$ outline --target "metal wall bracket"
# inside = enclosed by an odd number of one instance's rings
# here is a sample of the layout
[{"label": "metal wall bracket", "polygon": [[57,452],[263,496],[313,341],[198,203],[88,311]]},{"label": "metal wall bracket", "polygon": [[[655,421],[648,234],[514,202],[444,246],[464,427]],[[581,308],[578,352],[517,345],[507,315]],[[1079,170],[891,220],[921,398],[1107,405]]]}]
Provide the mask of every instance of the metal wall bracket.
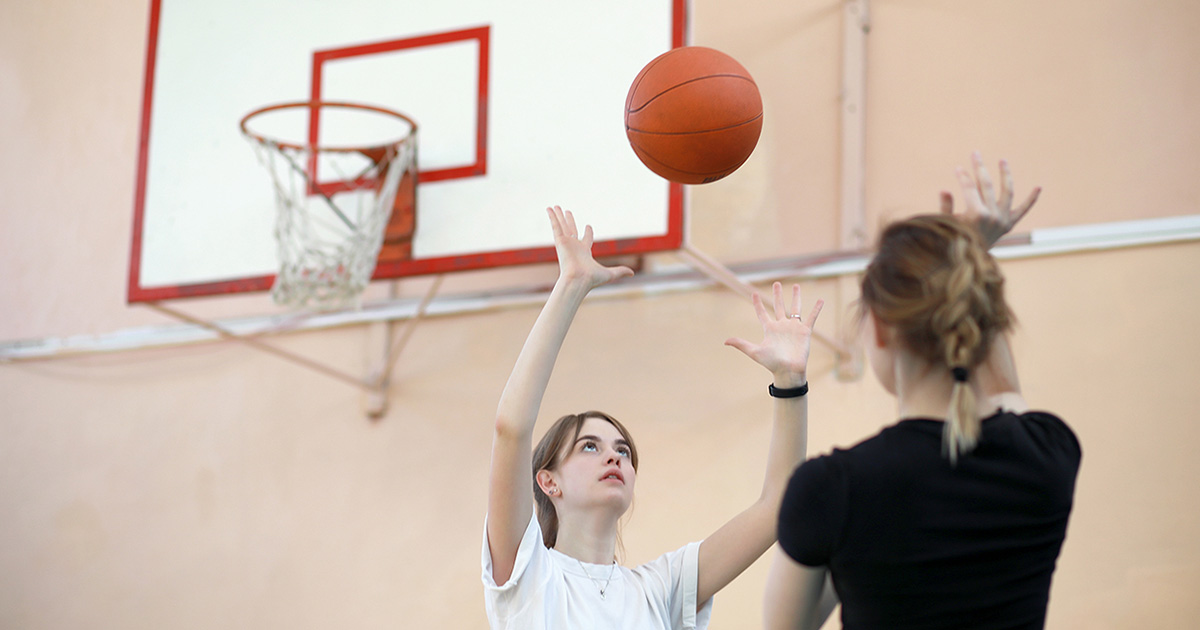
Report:
[{"label": "metal wall bracket", "polygon": [[217,324],[195,316],[161,302],[148,302],[144,304],[163,314],[214,333],[223,339],[242,344],[294,364],[307,368],[330,378],[362,390],[364,394],[364,408],[367,415],[375,420],[386,415],[391,374],[400,355],[420,322],[428,311],[428,307],[440,288],[444,275],[438,275],[426,293],[414,315],[407,319],[400,331],[393,330],[393,321],[374,322],[368,333],[368,342],[372,348],[379,348],[383,351],[374,358],[367,368],[365,377],[360,378],[315,360],[281,348],[260,339],[262,333],[251,335],[239,334]]}]

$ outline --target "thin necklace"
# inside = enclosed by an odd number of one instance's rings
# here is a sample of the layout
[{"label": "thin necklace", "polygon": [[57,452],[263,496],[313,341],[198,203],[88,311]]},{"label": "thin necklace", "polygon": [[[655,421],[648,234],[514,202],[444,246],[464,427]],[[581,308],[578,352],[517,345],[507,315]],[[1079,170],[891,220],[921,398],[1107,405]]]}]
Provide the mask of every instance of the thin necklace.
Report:
[{"label": "thin necklace", "polygon": [[599,581],[591,575],[584,566],[581,561],[576,558],[577,562],[582,570],[597,586],[602,599],[605,599],[605,594],[615,570],[616,565],[616,561],[614,560],[611,566],[609,575],[603,586],[601,586]]}]

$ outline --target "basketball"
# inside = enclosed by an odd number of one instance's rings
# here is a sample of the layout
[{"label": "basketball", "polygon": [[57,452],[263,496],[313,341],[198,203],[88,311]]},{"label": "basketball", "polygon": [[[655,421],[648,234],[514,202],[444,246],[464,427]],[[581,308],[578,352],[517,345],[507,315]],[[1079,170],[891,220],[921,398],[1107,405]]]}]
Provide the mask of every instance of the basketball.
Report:
[{"label": "basketball", "polygon": [[653,172],[670,181],[686,184],[700,184],[716,181],[732,173],[744,163],[754,150],[762,128],[762,102],[756,83],[744,67],[730,56],[711,48],[693,46],[674,49],[650,61],[635,78],[628,93],[625,110],[625,125],[629,141],[638,158]]}]

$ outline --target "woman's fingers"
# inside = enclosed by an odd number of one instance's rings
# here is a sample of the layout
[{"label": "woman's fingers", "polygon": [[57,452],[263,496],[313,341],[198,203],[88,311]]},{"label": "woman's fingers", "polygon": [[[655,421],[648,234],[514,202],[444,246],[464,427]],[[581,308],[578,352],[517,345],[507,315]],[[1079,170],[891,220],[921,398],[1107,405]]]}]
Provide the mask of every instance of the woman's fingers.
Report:
[{"label": "woman's fingers", "polygon": [[578,238],[578,232],[573,214],[571,211],[564,211],[565,220],[566,234],[573,238]]},{"label": "woman's fingers", "polygon": [[984,164],[981,154],[977,151],[972,154],[972,160],[975,172],[976,179],[984,207],[990,209],[995,209],[997,206],[997,199],[994,184]]},{"label": "woman's fingers", "polygon": [[553,207],[547,207],[547,213],[551,222],[553,235],[557,238],[562,236],[563,232],[561,222],[557,212],[557,206]]},{"label": "woman's fingers", "polygon": [[563,236],[584,241],[590,247],[593,237],[592,229],[590,225],[586,225],[584,234],[581,239],[574,216],[571,211],[565,211],[559,206],[555,205],[547,208],[547,212],[551,220],[553,232],[556,237]]},{"label": "woman's fingers", "polygon": [[1020,221],[1029,211],[1036,202],[1041,192],[1041,187],[1036,187],[1019,207],[1014,210],[1014,218],[1012,222],[1013,225]]},{"label": "woman's fingers", "polygon": [[978,186],[966,169],[958,166],[956,173],[962,189],[964,205],[968,214],[972,212],[981,213],[984,211],[983,201]]},{"label": "woman's fingers", "polygon": [[1000,195],[997,201],[998,207],[1002,213],[1006,213],[1011,207],[1014,187],[1012,175],[1007,161],[1002,159],[999,164],[1001,183]]},{"label": "woman's fingers", "polygon": [[776,281],[773,285],[774,307],[776,320],[781,320],[786,319],[787,315],[783,300],[782,289],[782,284]]},{"label": "woman's fingers", "polygon": [[823,307],[824,303],[823,299],[818,299],[814,305],[808,317],[804,321],[805,324],[811,331],[814,327],[817,319]]},{"label": "woman's fingers", "polygon": [[[783,295],[782,283],[776,281],[772,286],[774,306],[774,321],[785,321],[790,318],[799,319],[802,306],[801,288],[799,284],[793,284],[790,304],[790,308],[785,307]],[[761,323],[766,324],[771,320],[767,315],[765,307],[759,294],[755,293],[752,297],[756,312]],[[819,305],[810,317],[815,320],[815,315],[820,310]]]},{"label": "woman's fingers", "polygon": [[942,214],[953,215],[953,197],[951,193],[947,191],[941,191],[940,196],[940,208]]},{"label": "woman's fingers", "polygon": [[725,341],[725,345],[735,348],[752,358],[754,357],[754,350],[757,346],[749,341],[739,338],[730,338]]},{"label": "woman's fingers", "polygon": [[755,309],[756,314],[761,324],[765,325],[769,320],[761,296],[757,292],[752,295],[752,303]]}]

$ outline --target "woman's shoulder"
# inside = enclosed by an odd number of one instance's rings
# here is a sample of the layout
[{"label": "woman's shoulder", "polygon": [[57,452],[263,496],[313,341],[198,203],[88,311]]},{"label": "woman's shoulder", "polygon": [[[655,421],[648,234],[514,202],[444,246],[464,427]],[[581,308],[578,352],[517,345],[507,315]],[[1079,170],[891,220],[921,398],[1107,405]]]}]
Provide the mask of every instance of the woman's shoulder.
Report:
[{"label": "woman's shoulder", "polygon": [[848,483],[848,479],[865,466],[873,468],[890,459],[896,454],[896,440],[905,441],[908,437],[895,435],[898,425],[893,425],[850,446],[844,447],[833,447],[828,451],[812,456],[798,466],[793,472],[789,480],[789,487],[794,492],[801,492],[805,489],[819,489],[824,492],[831,488],[844,486]]},{"label": "woman's shoulder", "polygon": [[940,440],[942,431],[942,422],[938,420],[919,418],[902,419],[882,428],[874,434],[864,438],[850,446],[832,448],[829,452],[813,458],[808,461],[820,460],[820,466],[830,471],[863,462],[869,463],[891,458],[911,448],[928,443],[931,439]]},{"label": "woman's shoulder", "polygon": [[1019,412],[1008,412],[1008,414],[1016,417],[1023,421],[1039,424],[1051,428],[1060,430],[1071,431],[1070,427],[1067,424],[1059,415],[1051,411],[1035,409],[1030,409]]},{"label": "woman's shoulder", "polygon": [[1070,426],[1059,416],[1052,412],[1041,410],[1029,410],[1018,414],[1014,413],[1007,414],[1016,419],[1022,429],[1030,435],[1032,439],[1045,448],[1061,451],[1071,454],[1077,459],[1081,456],[1082,449],[1078,437]]},{"label": "woman's shoulder", "polygon": [[689,543],[679,548],[667,552],[649,561],[630,567],[621,567],[626,576],[637,581],[644,582],[648,580],[668,587],[679,580],[690,568],[694,572],[698,564],[699,548],[702,542],[698,541]]}]

